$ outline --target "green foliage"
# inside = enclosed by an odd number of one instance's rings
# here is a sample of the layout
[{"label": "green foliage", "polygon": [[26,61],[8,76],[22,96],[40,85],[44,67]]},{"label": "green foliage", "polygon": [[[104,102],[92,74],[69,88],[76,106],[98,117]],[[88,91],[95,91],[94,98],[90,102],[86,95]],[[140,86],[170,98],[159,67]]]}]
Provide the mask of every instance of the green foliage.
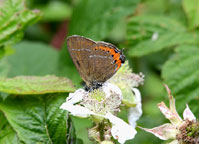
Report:
[{"label": "green foliage", "polygon": [[1,111],[0,113],[0,123],[1,121],[0,126],[0,131],[1,129],[0,136],[0,143],[5,144],[3,143],[7,144],[11,144],[15,143],[17,144],[19,143],[16,133],[9,124],[7,120],[6,118],[5,120],[5,117]]},{"label": "green foliage", "polygon": [[[134,67],[136,66],[141,69],[141,71],[145,72],[146,80],[142,91],[143,99],[143,110],[145,114],[138,123],[146,127],[153,127],[158,126],[158,120],[153,126],[148,123],[154,119],[159,119],[160,112],[158,110],[156,105],[157,103],[166,99],[166,93],[162,89],[164,83],[168,85],[176,100],[177,108],[180,113],[182,113],[187,103],[197,118],[198,114],[199,84],[199,50],[198,43],[199,37],[197,29],[198,27],[198,12],[199,8],[198,7],[199,1],[193,1],[183,0],[181,4],[173,1],[166,1],[162,0],[157,2],[151,0],[147,0],[140,4],[138,11],[138,15],[130,17],[128,21],[126,38],[127,38],[126,44],[128,56],[132,57],[140,57],[136,59],[131,59]],[[138,137],[132,142],[145,143],[149,142],[140,139],[144,135],[149,138],[146,134],[142,134],[138,132]],[[162,73],[163,81],[159,78],[155,81],[150,73],[154,73],[157,74]],[[180,8],[182,4],[184,9]]]},{"label": "green foliage", "polygon": [[0,48],[0,60],[4,55],[5,51],[3,46],[1,47]]},{"label": "green foliage", "polygon": [[5,62],[6,60],[9,66],[10,66],[8,76],[11,77],[17,76],[20,75],[33,75],[42,76],[50,74],[57,74],[58,72],[57,65],[59,57],[59,53],[51,47],[43,43],[23,41],[14,46],[15,53],[6,57],[5,58]]},{"label": "green foliage", "polygon": [[[187,31],[187,27],[179,22],[171,18],[164,16],[144,15],[133,17],[128,21],[127,38],[127,44],[130,49],[128,51],[129,56],[135,56],[139,57],[151,54],[157,52],[162,51],[160,50],[171,48],[175,48],[175,53],[172,59],[169,59],[163,66],[162,74],[166,84],[168,84],[177,100],[177,109],[178,107],[181,113],[185,107],[185,104],[188,103],[195,112],[199,109],[195,107],[195,100],[198,99],[199,91],[197,87],[198,83],[198,61],[199,57],[198,52],[198,34],[191,32]],[[156,35],[156,38],[153,37]]]},{"label": "green foliage", "polygon": [[[172,48],[172,47],[184,44],[189,44],[196,43],[196,41],[197,35],[191,34],[187,32],[186,33],[186,28],[178,22],[170,18],[165,17],[161,16],[156,16],[144,15],[142,16],[132,17],[129,22],[128,24],[127,31],[128,48],[131,48],[128,52],[129,56],[141,56],[156,52],[166,48]],[[155,36],[156,34],[156,38],[152,38]]]},{"label": "green foliage", "polygon": [[183,7],[187,16],[189,24],[189,28],[192,29],[199,27],[199,1],[197,0],[191,0],[193,1],[187,0],[183,0]]},{"label": "green foliage", "polygon": [[[68,0],[49,0],[43,1],[35,0],[27,1],[29,7],[38,9],[40,10],[29,10],[25,4],[25,0],[0,0],[0,143],[4,144],[23,143],[83,143],[88,144],[92,143],[88,138],[87,128],[92,126],[91,120],[73,117],[68,119],[67,113],[59,108],[70,92],[75,90],[74,85],[80,87],[82,81],[71,59],[67,49],[66,43],[64,43],[60,52],[54,49],[48,44],[56,37],[66,34],[63,30],[62,25],[66,24],[67,35],[77,34],[91,38],[95,40],[103,40],[121,46],[125,45],[125,51],[127,59],[136,72],[143,72],[146,80],[141,90],[143,106],[143,115],[138,122],[138,125],[149,128],[157,126],[163,123],[164,118],[161,114],[156,104],[161,101],[165,101],[167,95],[162,83],[167,84],[176,99],[177,108],[180,113],[184,110],[186,102],[197,115],[198,114],[199,84],[199,37],[198,33],[199,23],[199,4],[198,0],[185,0],[181,1],[165,0],[78,0],[74,1]],[[144,144],[161,143],[157,138],[139,129],[136,138],[125,143],[137,143]],[[31,25],[40,19],[42,14],[43,16],[40,22],[26,30],[27,26]],[[14,44],[23,38],[24,31],[25,33],[24,40],[18,44]],[[122,111],[126,117],[127,111]],[[159,76],[162,75],[164,82]],[[57,93],[59,92],[68,92],[66,93]],[[72,84],[68,79],[72,80]]]},{"label": "green foliage", "polygon": [[184,45],[176,48],[176,53],[173,57],[173,58],[167,61],[163,67],[162,75],[165,80],[166,84],[171,88],[171,91],[177,100],[177,108],[178,108],[182,111],[185,107],[186,103],[190,105],[192,110],[196,113],[197,113],[199,109],[198,108],[198,104],[195,108],[193,103],[199,99],[199,86],[198,88],[199,82],[199,48],[198,46]]},{"label": "green foliage", "polygon": [[12,96],[8,97],[5,101],[0,101],[0,109],[2,110],[6,117],[8,121],[16,133],[19,140],[25,143],[39,143],[37,142],[44,143],[66,143],[66,111],[64,111],[59,108],[62,103],[64,102],[67,95],[65,94],[47,94],[49,95],[31,96],[32,95],[22,97],[16,96]]},{"label": "green foliage", "polygon": [[4,1],[1,1],[0,8],[0,15],[1,13],[0,22],[0,47],[15,43],[21,39],[23,35],[23,32],[24,28],[31,24],[37,22],[40,17],[40,12],[37,10],[32,10],[34,11],[29,10],[25,7],[24,0],[8,0]]},{"label": "green foliage", "polygon": [[45,21],[58,21],[69,18],[71,15],[71,7],[67,4],[65,2],[59,1],[50,1],[47,5],[38,7],[41,11],[43,13],[43,17],[42,20]]},{"label": "green foliage", "polygon": [[0,91],[3,92],[13,94],[42,94],[46,93],[65,92],[71,92],[75,90],[70,80],[66,78],[57,77],[52,75],[49,75],[47,76],[40,77],[36,76],[20,76],[13,78],[1,78],[0,76]]},{"label": "green foliage", "polygon": [[1,135],[0,138],[0,143],[5,144],[11,144],[15,143],[16,144],[20,144],[19,139],[18,141],[17,134],[12,130],[11,126],[8,130],[1,130],[2,137]]},{"label": "green foliage", "polygon": [[97,40],[101,40],[105,38],[119,21],[126,16],[130,14],[132,14],[136,7],[139,2],[139,0],[102,0],[99,1],[95,0],[82,0],[74,9],[71,20],[69,30],[69,35],[76,34],[81,35]]},{"label": "green foliage", "polygon": [[88,137],[88,131],[86,129],[90,127],[92,127],[92,123],[91,120],[87,119],[78,118],[78,117],[71,116],[72,121],[73,121],[76,132],[75,131],[76,135],[77,138],[82,140],[83,142],[81,143],[86,144],[93,144],[93,143]]}]

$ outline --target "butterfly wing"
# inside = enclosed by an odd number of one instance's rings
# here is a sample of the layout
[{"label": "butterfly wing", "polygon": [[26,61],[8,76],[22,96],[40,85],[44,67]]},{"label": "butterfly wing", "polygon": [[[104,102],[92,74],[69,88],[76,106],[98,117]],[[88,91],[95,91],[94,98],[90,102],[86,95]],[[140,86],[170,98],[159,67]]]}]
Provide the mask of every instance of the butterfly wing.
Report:
[{"label": "butterfly wing", "polygon": [[80,36],[72,36],[67,39],[67,43],[68,49],[73,61],[76,66],[79,73],[82,78],[86,83],[87,86],[92,86],[92,84],[97,83],[103,83],[115,74],[121,65],[122,61],[120,59],[120,55],[122,55],[121,51],[111,44],[103,42],[96,42],[87,38]]},{"label": "butterfly wing", "polygon": [[96,44],[95,42],[89,39],[85,38],[81,36],[79,36],[73,35],[75,36],[68,37],[67,40],[67,46],[71,57],[79,73],[82,78],[86,83],[88,86],[91,80],[90,76],[90,72],[91,62],[89,60],[89,56],[91,53],[92,48],[91,47]]},{"label": "butterfly wing", "polygon": [[118,65],[115,60],[114,54],[116,54],[115,51],[115,46],[111,44],[103,42],[97,42],[97,44],[93,45],[92,49],[91,54],[89,57],[92,62],[92,67],[91,65],[92,70],[90,70],[94,73],[92,76],[93,83],[97,82],[102,83],[106,81],[114,75],[117,71]]}]

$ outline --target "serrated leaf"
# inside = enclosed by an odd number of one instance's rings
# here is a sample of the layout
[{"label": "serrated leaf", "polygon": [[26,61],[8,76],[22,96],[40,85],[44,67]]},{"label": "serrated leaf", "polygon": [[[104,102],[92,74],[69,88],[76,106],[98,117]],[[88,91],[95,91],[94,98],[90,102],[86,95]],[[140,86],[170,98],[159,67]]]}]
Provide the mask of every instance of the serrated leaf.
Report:
[{"label": "serrated leaf", "polygon": [[[176,54],[171,59],[167,61],[163,67],[162,73],[162,77],[165,79],[165,83],[168,85],[176,99],[177,107],[178,108],[182,111],[185,107],[186,103],[190,105],[192,109],[192,107],[195,102],[193,101],[199,101],[199,48],[198,46],[184,45],[183,46],[179,46],[176,50]],[[199,110],[197,104],[197,111]]]},{"label": "serrated leaf", "polygon": [[17,144],[19,143],[16,132],[15,132],[9,124],[7,120],[1,111],[0,112],[0,143],[3,144],[11,144],[15,143]]},{"label": "serrated leaf", "polygon": [[93,0],[82,0],[73,11],[71,22],[70,21],[69,35],[76,34],[85,36],[96,40],[100,40],[104,39],[118,22],[119,21],[126,16],[133,13],[136,7],[140,0],[111,0],[99,0],[101,1]]},{"label": "serrated leaf", "polygon": [[67,94],[48,94],[50,95],[36,96],[30,96],[32,95],[21,97],[10,96],[4,101],[0,101],[0,108],[4,113],[6,117],[10,124],[17,133],[18,137],[21,142],[30,144],[33,143],[50,143],[48,144],[57,143],[66,143],[66,111],[62,110],[59,108],[61,104],[65,101],[66,95]]},{"label": "serrated leaf", "polygon": [[197,35],[191,34],[187,32],[185,27],[176,21],[172,19],[165,17],[145,15],[143,16],[134,17],[129,21],[127,29],[127,47],[131,49],[127,53],[131,56],[141,56],[156,52],[166,48],[168,48],[184,44],[196,43],[197,37]]},{"label": "serrated leaf", "polygon": [[181,33],[167,32],[163,34],[158,36],[157,40],[155,40],[149,39],[141,42],[132,48],[128,51],[129,56],[141,56],[156,52],[164,49],[169,48],[180,45],[185,44],[192,44],[196,43],[196,37],[194,35],[187,33]]},{"label": "serrated leaf", "polygon": [[4,45],[7,45],[15,43],[21,39],[23,35],[23,29],[27,26],[39,20],[40,16],[40,12],[37,10],[32,10],[34,11],[28,10],[25,6],[25,1],[23,0],[7,0],[1,2],[0,11],[0,47]]},{"label": "serrated leaf", "polygon": [[192,1],[188,0],[183,0],[182,4],[188,19],[189,25],[190,28],[193,29],[199,26],[199,0],[190,0]]},{"label": "serrated leaf", "polygon": [[169,31],[178,33],[187,31],[186,30],[186,28],[181,24],[179,22],[167,17],[163,16],[145,15],[140,15],[142,16],[138,16],[130,18],[128,22],[127,29],[127,35],[128,43],[131,42],[129,43],[133,42],[134,45],[138,44],[141,40],[141,42],[144,40],[151,39],[153,34],[156,32],[157,33],[160,35],[165,33]]},{"label": "serrated leaf", "polygon": [[37,76],[20,76],[13,78],[1,78],[0,76],[0,91],[3,92],[13,94],[42,94],[46,93],[65,92],[71,92],[75,90],[75,89],[73,85],[69,79],[61,77],[57,77],[52,75],[48,75],[48,76],[41,77]]},{"label": "serrated leaf", "polygon": [[1,130],[1,134],[2,134],[0,137],[0,143],[3,144],[11,144],[15,143],[16,144],[20,144],[19,140],[18,140],[16,132],[11,129],[13,128],[8,129],[10,130]]}]

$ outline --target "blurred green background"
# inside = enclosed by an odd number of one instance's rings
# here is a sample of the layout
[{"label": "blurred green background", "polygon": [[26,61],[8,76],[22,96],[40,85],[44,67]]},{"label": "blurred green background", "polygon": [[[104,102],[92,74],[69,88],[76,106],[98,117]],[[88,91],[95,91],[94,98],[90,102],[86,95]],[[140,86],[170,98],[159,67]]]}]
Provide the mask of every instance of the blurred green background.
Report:
[{"label": "blurred green background", "polygon": [[[106,41],[112,43],[120,48],[125,48],[124,52],[131,67],[135,73],[142,72],[145,76],[144,86],[139,87],[142,94],[143,114],[138,123],[139,126],[150,128],[157,126],[166,122],[168,122],[160,112],[157,107],[157,103],[164,101],[168,104],[167,94],[163,84],[168,84],[176,100],[177,108],[181,116],[187,102],[191,109],[198,118],[199,114],[199,19],[199,0],[101,0],[26,0],[26,8],[34,10],[38,15],[31,18],[27,26],[24,19],[19,19],[23,22],[16,28],[20,31],[13,31],[13,25],[16,25],[18,20],[14,21],[0,30],[0,58],[0,76],[12,77],[22,75],[44,76],[50,74],[67,77],[72,80],[73,84],[77,87],[81,87],[82,81],[68,53],[66,43],[66,37],[75,34],[85,36],[97,41]],[[89,120],[72,117],[78,140],[76,143],[93,143],[88,140],[86,127],[92,126]],[[164,143],[156,137],[137,128],[138,132],[136,138],[126,143],[143,144]],[[22,0],[20,0],[13,5],[16,11]],[[0,25],[5,24],[2,17],[0,20]],[[2,92],[0,97],[5,97],[8,95]],[[8,0],[12,3],[15,0]],[[0,1],[0,5],[4,2]]]}]

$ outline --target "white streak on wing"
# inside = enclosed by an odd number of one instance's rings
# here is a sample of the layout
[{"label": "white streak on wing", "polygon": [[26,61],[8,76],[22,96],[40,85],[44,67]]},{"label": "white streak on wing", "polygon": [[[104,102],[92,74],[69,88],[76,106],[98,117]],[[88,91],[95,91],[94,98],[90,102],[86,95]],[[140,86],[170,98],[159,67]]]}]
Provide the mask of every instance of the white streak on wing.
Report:
[{"label": "white streak on wing", "polygon": [[89,49],[84,48],[80,49],[72,49],[70,50],[77,51],[92,51]]},{"label": "white streak on wing", "polygon": [[89,58],[101,58],[105,59],[109,58],[110,60],[110,57],[99,55],[90,55]]}]

